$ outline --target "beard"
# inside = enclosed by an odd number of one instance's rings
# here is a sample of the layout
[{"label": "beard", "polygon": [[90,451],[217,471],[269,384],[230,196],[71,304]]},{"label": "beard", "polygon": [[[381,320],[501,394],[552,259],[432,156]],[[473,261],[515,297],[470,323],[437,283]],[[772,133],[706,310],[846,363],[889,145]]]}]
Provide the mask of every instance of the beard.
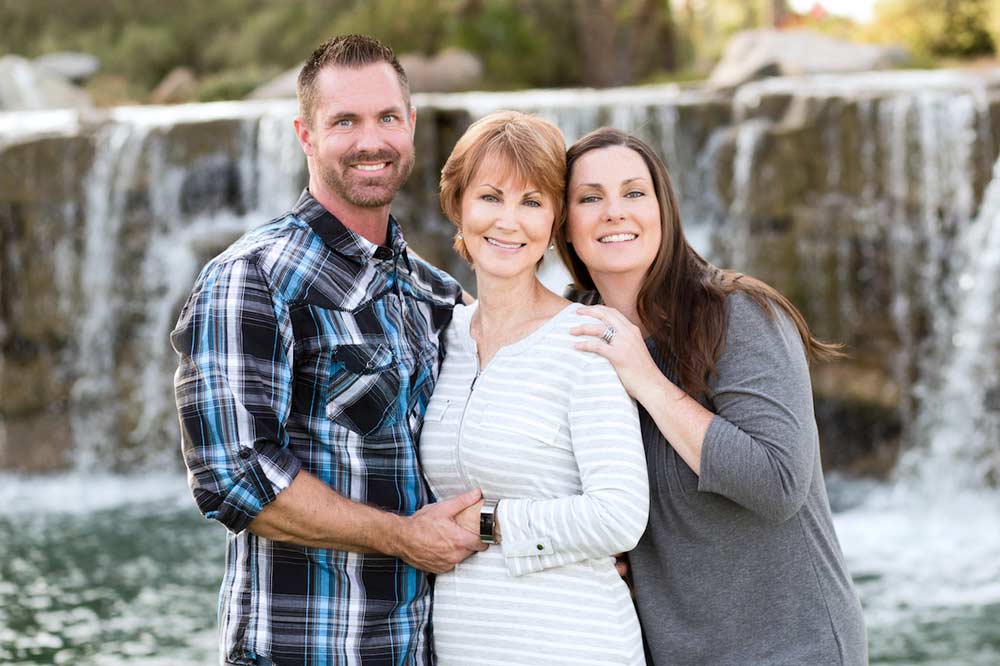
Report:
[{"label": "beard", "polygon": [[[331,165],[314,160],[321,180],[334,194],[351,205],[363,208],[379,208],[390,204],[409,176],[414,166],[414,155],[411,150],[405,157],[396,151],[385,150],[373,153],[352,153],[341,158],[337,164]],[[375,176],[369,176],[350,165],[359,162],[389,162],[390,166],[386,173]]]}]

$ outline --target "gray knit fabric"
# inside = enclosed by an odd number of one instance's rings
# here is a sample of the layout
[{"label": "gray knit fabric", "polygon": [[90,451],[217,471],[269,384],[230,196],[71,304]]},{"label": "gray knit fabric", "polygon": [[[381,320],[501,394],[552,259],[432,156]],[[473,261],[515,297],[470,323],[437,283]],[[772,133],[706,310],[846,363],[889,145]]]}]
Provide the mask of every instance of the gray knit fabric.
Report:
[{"label": "gray knit fabric", "polygon": [[[867,647],[861,607],[852,585],[834,529],[822,473],[809,372],[795,324],[776,307],[772,318],[749,297],[736,293],[726,299],[729,311],[726,343],[705,404],[716,414],[706,434],[699,478],[673,450],[643,409],[641,415],[652,499],[647,530],[630,558],[638,608],[651,663],[657,666],[711,665],[716,666],[787,666],[866,665]],[[669,376],[666,361],[654,352],[659,367]]]}]

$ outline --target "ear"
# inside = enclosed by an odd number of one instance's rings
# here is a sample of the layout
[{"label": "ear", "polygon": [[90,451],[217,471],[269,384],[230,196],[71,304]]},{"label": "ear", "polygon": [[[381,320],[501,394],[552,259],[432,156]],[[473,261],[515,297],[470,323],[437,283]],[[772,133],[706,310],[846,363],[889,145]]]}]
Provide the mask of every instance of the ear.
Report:
[{"label": "ear", "polygon": [[293,123],[294,129],[302,149],[307,156],[311,157],[313,154],[313,148],[310,139],[310,130],[307,122],[300,116],[295,116]]},{"label": "ear", "polygon": [[415,107],[411,106],[410,108],[410,112],[409,116],[411,128],[411,139],[415,137],[415,131],[416,119],[417,115]]}]

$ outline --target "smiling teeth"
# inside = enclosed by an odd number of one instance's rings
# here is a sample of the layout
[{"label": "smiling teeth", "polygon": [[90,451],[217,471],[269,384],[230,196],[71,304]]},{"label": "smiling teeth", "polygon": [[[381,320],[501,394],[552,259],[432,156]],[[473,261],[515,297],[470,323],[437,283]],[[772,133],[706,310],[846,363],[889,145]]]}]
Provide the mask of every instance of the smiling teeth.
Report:
[{"label": "smiling teeth", "polygon": [[634,240],[637,238],[637,234],[625,233],[620,233],[603,237],[599,239],[599,242],[606,243],[622,242]]},{"label": "smiling teeth", "polygon": [[359,164],[355,165],[355,168],[365,171],[372,171],[379,170],[387,166],[387,163],[382,163],[373,165],[367,164]]},{"label": "smiling teeth", "polygon": [[505,249],[516,249],[520,248],[523,244],[509,244],[498,241],[488,237],[487,236],[486,241],[490,244]]}]

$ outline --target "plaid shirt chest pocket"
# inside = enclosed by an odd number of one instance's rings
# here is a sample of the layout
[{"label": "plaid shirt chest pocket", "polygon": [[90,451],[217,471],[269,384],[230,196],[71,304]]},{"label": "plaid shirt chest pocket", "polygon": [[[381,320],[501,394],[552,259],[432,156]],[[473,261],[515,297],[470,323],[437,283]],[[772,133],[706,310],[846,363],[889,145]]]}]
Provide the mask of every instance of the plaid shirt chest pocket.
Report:
[{"label": "plaid shirt chest pocket", "polygon": [[293,410],[312,419],[322,418],[362,436],[369,436],[391,427],[397,419],[400,386],[400,362],[395,353],[389,337],[371,304],[355,312],[328,309],[308,304],[301,304],[289,310],[296,339],[294,381]]},{"label": "plaid shirt chest pocket", "polygon": [[398,410],[397,401],[400,389],[399,368],[393,353],[387,342],[366,342],[358,344],[339,344],[333,354],[335,363],[330,381],[325,411],[327,418],[362,435],[368,435],[393,424]]}]

